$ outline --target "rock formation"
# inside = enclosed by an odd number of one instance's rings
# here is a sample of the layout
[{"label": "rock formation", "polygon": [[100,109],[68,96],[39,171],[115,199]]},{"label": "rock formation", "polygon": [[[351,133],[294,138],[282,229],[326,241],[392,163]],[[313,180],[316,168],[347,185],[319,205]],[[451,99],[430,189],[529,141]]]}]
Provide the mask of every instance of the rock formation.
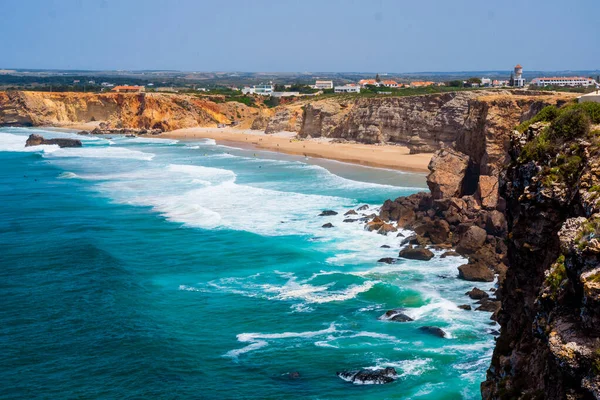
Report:
[{"label": "rock formation", "polygon": [[57,145],[62,148],[67,147],[82,147],[82,143],[80,140],[67,138],[46,139],[39,135],[35,134],[31,134],[28,138],[26,142],[25,147],[42,145]]}]

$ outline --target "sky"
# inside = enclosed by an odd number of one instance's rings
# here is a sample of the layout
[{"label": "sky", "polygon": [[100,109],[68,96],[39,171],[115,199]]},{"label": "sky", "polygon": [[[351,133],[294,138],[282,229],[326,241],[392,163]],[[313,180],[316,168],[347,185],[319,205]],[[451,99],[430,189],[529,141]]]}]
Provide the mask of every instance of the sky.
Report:
[{"label": "sky", "polygon": [[526,70],[600,70],[600,0],[410,0],[56,0],[0,0],[0,68],[119,70],[247,71],[252,72],[400,72],[509,70],[519,62]]}]

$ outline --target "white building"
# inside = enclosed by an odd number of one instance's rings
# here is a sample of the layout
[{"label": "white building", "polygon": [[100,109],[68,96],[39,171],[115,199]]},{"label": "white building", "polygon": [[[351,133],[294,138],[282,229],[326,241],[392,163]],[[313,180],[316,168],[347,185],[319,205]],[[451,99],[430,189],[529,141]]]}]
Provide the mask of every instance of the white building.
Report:
[{"label": "white building", "polygon": [[489,78],[481,78],[481,85],[484,86],[492,86],[492,80]]},{"label": "white building", "polygon": [[379,84],[385,87],[397,88],[399,86],[397,82],[393,80],[384,80]]},{"label": "white building", "polygon": [[523,71],[523,67],[519,64],[517,64],[514,68],[514,76],[512,79],[513,83],[512,86],[515,87],[524,87],[525,85],[525,79],[523,79],[522,75]]},{"label": "white building", "polygon": [[583,95],[578,98],[578,102],[580,103],[587,102],[593,102],[600,103],[600,91],[598,89],[594,92]]},{"label": "white building", "polygon": [[273,93],[274,89],[273,85],[268,84],[270,85],[255,85],[251,87],[245,87],[242,89],[242,93],[245,94],[255,94],[269,96]]},{"label": "white building", "polygon": [[315,83],[314,88],[323,90],[324,89],[332,89],[334,88],[333,81],[331,81],[317,80]]},{"label": "white building", "polygon": [[335,93],[360,93],[360,87],[359,85],[351,84],[347,84],[349,85],[337,86],[333,89]]},{"label": "white building", "polygon": [[541,78],[536,78],[530,83],[540,86],[581,86],[586,87],[594,85],[598,87],[598,83],[592,78],[580,77],[539,77]]}]

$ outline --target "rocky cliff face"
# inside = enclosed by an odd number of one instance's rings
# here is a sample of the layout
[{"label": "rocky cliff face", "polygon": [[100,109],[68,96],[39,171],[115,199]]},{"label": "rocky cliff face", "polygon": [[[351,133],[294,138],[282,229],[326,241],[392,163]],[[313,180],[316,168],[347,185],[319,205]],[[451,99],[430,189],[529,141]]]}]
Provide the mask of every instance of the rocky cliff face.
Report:
[{"label": "rocky cliff face", "polygon": [[228,123],[237,119],[252,119],[259,111],[238,103],[227,103],[219,104],[191,96],[147,93],[143,94],[124,94],[110,93],[102,94],[34,92],[12,91],[10,92],[0,92],[0,125],[38,126],[43,125],[61,125],[94,121],[105,121],[115,128],[129,128],[171,130],[181,128],[199,126],[208,126],[220,123]]},{"label": "rocky cliff face", "polygon": [[[515,131],[512,136],[511,165],[502,176],[501,195],[505,198],[509,232],[507,237],[509,268],[501,293],[503,300],[499,321],[502,327],[486,381],[481,385],[484,399],[600,399],[600,244],[598,240],[600,233],[600,171],[598,167],[600,160],[600,131],[590,134],[583,130],[578,132],[577,124],[570,120],[559,129],[558,119],[550,125],[534,124],[523,134]],[[600,106],[596,112],[600,115]]]},{"label": "rocky cliff face", "polygon": [[[486,163],[496,163],[498,155],[506,153],[508,136],[512,128],[522,119],[528,119],[528,115],[544,106],[573,97],[569,95],[551,95],[533,92],[489,91],[467,91],[459,92],[407,97],[383,98],[363,98],[353,101],[342,101],[329,99],[312,102],[305,106],[304,119],[299,135],[305,137],[323,137],[338,138],[366,143],[395,143],[408,146],[413,153],[433,152],[443,147],[453,146],[455,142],[458,150],[480,161],[486,155],[484,150],[488,150]],[[485,137],[490,142],[483,146]]]}]

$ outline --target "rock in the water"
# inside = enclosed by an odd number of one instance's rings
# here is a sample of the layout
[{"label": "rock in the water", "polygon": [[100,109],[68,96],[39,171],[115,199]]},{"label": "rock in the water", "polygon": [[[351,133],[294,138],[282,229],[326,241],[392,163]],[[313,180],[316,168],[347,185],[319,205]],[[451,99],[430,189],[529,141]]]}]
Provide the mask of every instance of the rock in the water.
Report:
[{"label": "rock in the water", "polygon": [[478,311],[495,312],[496,312],[500,309],[501,305],[501,302],[497,300],[487,299],[489,298],[485,298],[479,301],[481,305],[474,310]]},{"label": "rock in the water", "polygon": [[359,207],[358,206],[357,211],[363,211],[368,209],[369,207],[368,205],[364,205]]},{"label": "rock in the water", "polygon": [[459,256],[461,255],[454,251],[448,251],[444,253],[440,256],[440,258],[455,257]]},{"label": "rock in the water", "polygon": [[350,223],[358,221],[358,219],[346,218],[348,219],[344,219],[343,222],[346,223]]},{"label": "rock in the water", "polygon": [[480,300],[489,297],[489,294],[482,290],[476,287],[475,286],[472,290],[465,293],[467,295],[472,299],[476,300]]},{"label": "rock in the water", "polygon": [[333,216],[339,214],[335,211],[331,210],[324,210],[318,215],[321,216]]},{"label": "rock in the water", "polygon": [[337,372],[336,375],[345,381],[363,385],[370,384],[385,384],[393,382],[398,376],[396,370],[392,367],[382,368],[384,369],[373,370],[369,370],[347,371]]},{"label": "rock in the water", "polygon": [[380,246],[380,248],[390,248],[390,246],[388,245],[384,245]]},{"label": "rock in the water", "polygon": [[82,142],[77,139],[62,138],[52,139],[46,139],[39,135],[35,134],[31,134],[28,138],[26,142],[25,147],[35,146],[42,145],[57,145],[62,148],[69,147],[82,147]]},{"label": "rock in the water", "polygon": [[354,210],[350,210],[348,211],[344,214],[345,216],[352,215],[357,215],[357,212]]},{"label": "rock in the water", "polygon": [[458,308],[461,309],[471,311],[472,309],[471,305],[465,304],[463,305],[458,305]]},{"label": "rock in the water", "polygon": [[327,223],[323,225],[322,224],[322,228],[332,228],[335,226],[331,223]]},{"label": "rock in the water", "polygon": [[481,262],[477,262],[475,263],[462,265],[458,267],[459,273],[459,278],[469,281],[488,282],[492,282],[494,279],[494,272]]},{"label": "rock in the water", "polygon": [[378,260],[379,263],[393,264],[395,261],[395,259],[390,257],[386,257]]},{"label": "rock in the water", "polygon": [[437,151],[431,160],[428,167],[431,172],[427,177],[427,183],[432,195],[433,199],[439,199],[453,197],[460,197],[462,189],[464,177],[469,163],[469,156],[452,149],[442,149]]},{"label": "rock in the water", "polygon": [[456,248],[456,252],[462,255],[470,254],[475,253],[478,249],[482,247],[485,242],[487,236],[487,232],[483,229],[478,226],[474,225],[469,227],[465,233],[462,236]]},{"label": "rock in the water", "polygon": [[427,249],[422,247],[418,247],[414,248],[412,246],[408,246],[400,251],[399,256],[403,258],[415,260],[423,260],[427,261],[434,257],[434,255],[431,251]]},{"label": "rock in the water", "polygon": [[426,333],[443,338],[447,335],[446,334],[441,328],[433,326],[423,326],[418,329]]},{"label": "rock in the water", "polygon": [[396,309],[388,310],[388,311],[377,319],[385,321],[403,322],[407,322],[414,321],[413,319],[405,314],[403,313],[404,309],[402,308],[398,308]]}]

